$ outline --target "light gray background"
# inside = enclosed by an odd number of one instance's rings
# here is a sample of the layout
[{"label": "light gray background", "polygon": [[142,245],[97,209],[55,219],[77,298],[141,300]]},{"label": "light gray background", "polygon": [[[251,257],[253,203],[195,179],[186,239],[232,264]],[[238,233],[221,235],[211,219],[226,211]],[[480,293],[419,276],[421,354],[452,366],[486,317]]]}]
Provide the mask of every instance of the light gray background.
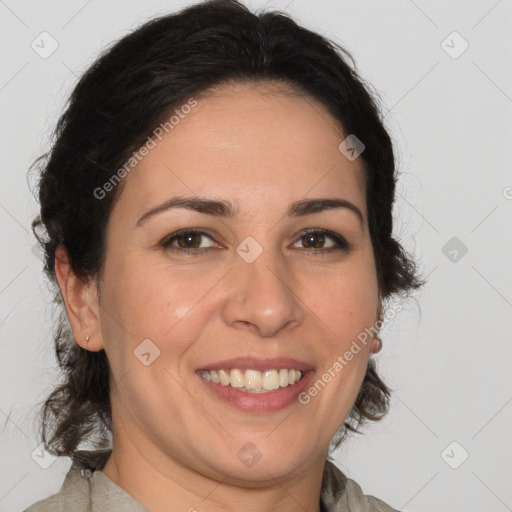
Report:
[{"label": "light gray background", "polygon": [[[378,358],[382,376],[396,390],[388,418],[347,443],[336,455],[341,468],[366,491],[406,511],[512,511],[511,369],[512,343],[511,231],[512,207],[511,139],[512,85],[512,0],[450,1],[403,0],[343,1],[271,0],[266,6],[285,10],[302,23],[346,45],[354,55],[361,74],[380,91],[402,171],[396,214],[396,233],[418,260],[430,282],[383,331],[384,348]],[[18,511],[58,490],[70,463],[59,459],[44,470],[30,456],[39,443],[37,411],[58,377],[51,338],[52,311],[41,262],[31,251],[35,241],[29,227],[38,207],[27,186],[27,168],[48,146],[48,136],[76,79],[106,45],[155,14],[174,11],[191,1],[58,1],[49,2],[0,0],[1,67],[0,71],[1,155],[0,219],[2,232],[0,284],[1,444],[0,512]],[[45,60],[30,47],[43,30],[49,32],[60,46]],[[456,30],[470,45],[458,58],[452,58],[441,45]],[[452,248],[441,250],[455,236],[469,249],[454,262]],[[453,54],[460,51],[463,41],[452,35],[443,45]],[[263,7],[264,1],[246,1],[249,7]],[[449,466],[459,464],[466,450],[470,457],[456,469]]]}]

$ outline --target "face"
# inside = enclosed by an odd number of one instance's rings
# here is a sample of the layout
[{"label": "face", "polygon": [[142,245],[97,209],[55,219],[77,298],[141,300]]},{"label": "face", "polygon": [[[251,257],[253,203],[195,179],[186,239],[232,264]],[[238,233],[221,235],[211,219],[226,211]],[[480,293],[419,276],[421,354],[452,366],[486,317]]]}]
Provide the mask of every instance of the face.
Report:
[{"label": "face", "polygon": [[[349,161],[337,147],[346,136],[322,105],[314,100],[257,85],[226,85],[197,99],[197,105],[166,134],[129,174],[109,220],[105,266],[102,274],[97,336],[108,357],[111,369],[114,427],[137,443],[139,451],[163,470],[176,464],[206,475],[255,482],[292,475],[325,458],[329,443],[351,410],[364,376],[372,344],[364,344],[349,362],[343,357],[360,333],[377,322],[379,302],[375,263],[368,229],[362,160]],[[220,207],[205,210],[206,203],[150,211],[176,197],[201,198],[230,206],[232,215],[220,215]],[[317,199],[344,200],[348,206],[309,208],[288,212],[295,202]],[[293,372],[303,377],[292,385]]]}]

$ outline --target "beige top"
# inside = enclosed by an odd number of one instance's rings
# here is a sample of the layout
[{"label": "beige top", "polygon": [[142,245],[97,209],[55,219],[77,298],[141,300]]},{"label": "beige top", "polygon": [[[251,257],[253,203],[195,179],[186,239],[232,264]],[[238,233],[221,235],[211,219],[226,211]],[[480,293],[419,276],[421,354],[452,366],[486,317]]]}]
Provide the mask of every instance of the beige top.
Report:
[{"label": "beige top", "polygon": [[[103,450],[93,452],[79,451],[71,466],[58,493],[35,503],[22,512],[150,512],[145,507],[133,498],[130,494],[107,477],[101,470],[108,457],[110,450]],[[399,512],[382,501],[372,496],[364,495],[360,486],[354,481],[347,478],[332,462],[326,461],[323,475],[320,508],[322,512]]]}]

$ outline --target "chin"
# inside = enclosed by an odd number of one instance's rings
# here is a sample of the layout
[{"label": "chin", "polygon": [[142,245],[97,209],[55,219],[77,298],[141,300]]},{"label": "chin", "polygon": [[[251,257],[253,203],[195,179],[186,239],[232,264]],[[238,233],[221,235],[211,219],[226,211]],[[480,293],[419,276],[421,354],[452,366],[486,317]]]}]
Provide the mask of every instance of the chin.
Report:
[{"label": "chin", "polygon": [[306,448],[311,448],[311,443],[309,439],[304,443],[298,443],[296,436],[289,435],[284,439],[274,433],[274,439],[266,433],[259,436],[252,436],[250,441],[246,438],[232,443],[231,453],[233,453],[232,458],[225,453],[216,465],[217,471],[225,475],[230,475],[229,480],[240,484],[259,484],[263,486],[271,481],[289,476],[304,469],[314,458],[312,454],[305,453]]}]

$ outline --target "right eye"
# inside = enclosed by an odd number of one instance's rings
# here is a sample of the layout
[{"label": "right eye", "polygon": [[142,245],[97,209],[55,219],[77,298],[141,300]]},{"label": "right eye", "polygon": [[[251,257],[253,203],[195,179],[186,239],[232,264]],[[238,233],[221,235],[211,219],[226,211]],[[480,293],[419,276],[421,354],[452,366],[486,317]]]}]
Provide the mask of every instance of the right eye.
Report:
[{"label": "right eye", "polygon": [[[193,229],[183,229],[171,234],[162,240],[159,244],[165,249],[174,252],[189,253],[187,254],[196,255],[204,253],[209,247],[200,247],[202,237],[206,237],[213,241],[210,235],[201,231]],[[177,242],[178,246],[172,245]]]}]

